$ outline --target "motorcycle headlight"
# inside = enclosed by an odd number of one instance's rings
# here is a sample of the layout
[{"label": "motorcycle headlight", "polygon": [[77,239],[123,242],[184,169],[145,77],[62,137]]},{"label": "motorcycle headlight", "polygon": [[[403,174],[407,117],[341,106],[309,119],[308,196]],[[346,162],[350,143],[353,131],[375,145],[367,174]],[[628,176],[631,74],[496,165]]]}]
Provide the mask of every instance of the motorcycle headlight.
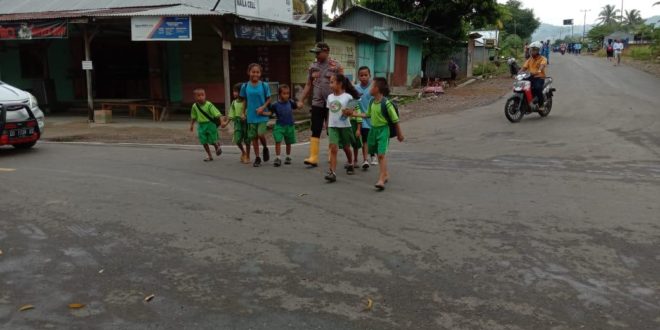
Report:
[{"label": "motorcycle headlight", "polygon": [[30,94],[29,95],[29,104],[28,104],[31,109],[38,107],[38,101],[34,95]]}]

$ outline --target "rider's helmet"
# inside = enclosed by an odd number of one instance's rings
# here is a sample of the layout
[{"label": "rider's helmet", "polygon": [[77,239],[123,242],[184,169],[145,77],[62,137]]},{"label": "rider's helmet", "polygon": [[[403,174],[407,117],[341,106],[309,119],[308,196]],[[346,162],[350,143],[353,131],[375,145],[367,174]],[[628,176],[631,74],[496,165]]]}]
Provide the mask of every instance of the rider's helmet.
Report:
[{"label": "rider's helmet", "polygon": [[532,43],[529,46],[530,49],[533,48],[541,49],[543,46],[541,42],[537,41]]}]

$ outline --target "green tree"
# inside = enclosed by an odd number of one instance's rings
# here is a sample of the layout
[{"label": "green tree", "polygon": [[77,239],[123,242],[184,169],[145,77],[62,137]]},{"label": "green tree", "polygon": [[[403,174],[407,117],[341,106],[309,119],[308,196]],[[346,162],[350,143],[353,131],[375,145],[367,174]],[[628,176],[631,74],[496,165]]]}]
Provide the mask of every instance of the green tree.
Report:
[{"label": "green tree", "polygon": [[362,0],[360,3],[371,9],[408,20],[418,24],[426,26],[445,35],[451,39],[456,40],[466,40],[467,30],[471,28],[481,28],[489,25],[496,24],[499,17],[498,5],[496,0],[471,0],[449,1],[427,0]]},{"label": "green tree", "polygon": [[304,14],[309,13],[310,9],[309,5],[308,5],[307,1],[303,0],[293,0],[293,8],[294,14]]},{"label": "green tree", "polygon": [[620,11],[613,5],[607,5],[605,6],[604,6],[599,14],[598,21],[602,24],[609,25],[615,23],[616,23],[617,13]]},{"label": "green tree", "polygon": [[523,41],[517,34],[512,34],[505,37],[500,46],[501,48],[501,55],[506,56],[518,57],[523,49]]},{"label": "green tree", "polygon": [[502,6],[506,9],[499,11],[503,17],[503,29],[509,34],[516,34],[522,39],[529,39],[540,25],[540,21],[535,16],[533,9],[523,8],[521,2],[517,0],[510,0]]},{"label": "green tree", "polygon": [[602,45],[605,37],[616,31],[618,29],[618,25],[615,23],[611,24],[604,24],[598,25],[592,28],[587,34],[588,38],[592,40],[598,44],[598,45]]},{"label": "green tree", "polygon": [[497,0],[456,0],[450,1],[428,0],[360,0],[360,4],[374,10],[407,20],[431,28],[447,37],[430,37],[424,44],[424,62],[430,57],[442,58],[453,53],[467,38],[467,32],[471,29],[477,29],[496,24],[500,17]]},{"label": "green tree", "polygon": [[354,5],[354,1],[352,0],[333,0],[331,10],[332,14],[333,13],[337,12],[342,13]]},{"label": "green tree", "polygon": [[635,30],[638,26],[643,24],[644,20],[641,16],[641,15],[640,11],[636,9],[631,9],[633,10],[625,10],[624,20],[624,24],[631,30]]}]

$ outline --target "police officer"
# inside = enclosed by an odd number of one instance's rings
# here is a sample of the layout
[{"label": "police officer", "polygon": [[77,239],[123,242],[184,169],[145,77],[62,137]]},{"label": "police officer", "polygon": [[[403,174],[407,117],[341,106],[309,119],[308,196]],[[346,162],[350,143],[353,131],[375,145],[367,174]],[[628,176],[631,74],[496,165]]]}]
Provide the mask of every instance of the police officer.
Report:
[{"label": "police officer", "polygon": [[305,159],[304,163],[309,166],[318,167],[320,143],[320,137],[323,129],[324,123],[328,115],[328,109],[326,104],[327,98],[331,93],[330,84],[330,77],[338,73],[343,74],[343,67],[336,61],[329,57],[330,49],[328,45],[323,42],[319,42],[310,52],[316,53],[316,61],[312,63],[309,69],[308,78],[301,98],[297,103],[301,109],[304,105],[304,101],[309,97],[310,91],[312,95],[311,126],[312,136],[310,142],[310,152],[309,157]]}]

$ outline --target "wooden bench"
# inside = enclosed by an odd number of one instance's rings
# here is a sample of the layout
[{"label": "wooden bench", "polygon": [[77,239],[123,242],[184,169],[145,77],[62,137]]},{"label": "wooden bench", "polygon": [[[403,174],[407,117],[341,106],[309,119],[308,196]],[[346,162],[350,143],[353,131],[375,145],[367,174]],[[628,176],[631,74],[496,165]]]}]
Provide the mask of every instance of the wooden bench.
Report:
[{"label": "wooden bench", "polygon": [[101,104],[101,110],[111,110],[116,107],[128,108],[130,117],[136,117],[138,109],[146,109],[152,113],[152,117],[154,121],[160,121],[164,118],[160,115],[167,112],[167,108],[165,105],[152,103],[146,103],[124,102],[105,102]]}]

